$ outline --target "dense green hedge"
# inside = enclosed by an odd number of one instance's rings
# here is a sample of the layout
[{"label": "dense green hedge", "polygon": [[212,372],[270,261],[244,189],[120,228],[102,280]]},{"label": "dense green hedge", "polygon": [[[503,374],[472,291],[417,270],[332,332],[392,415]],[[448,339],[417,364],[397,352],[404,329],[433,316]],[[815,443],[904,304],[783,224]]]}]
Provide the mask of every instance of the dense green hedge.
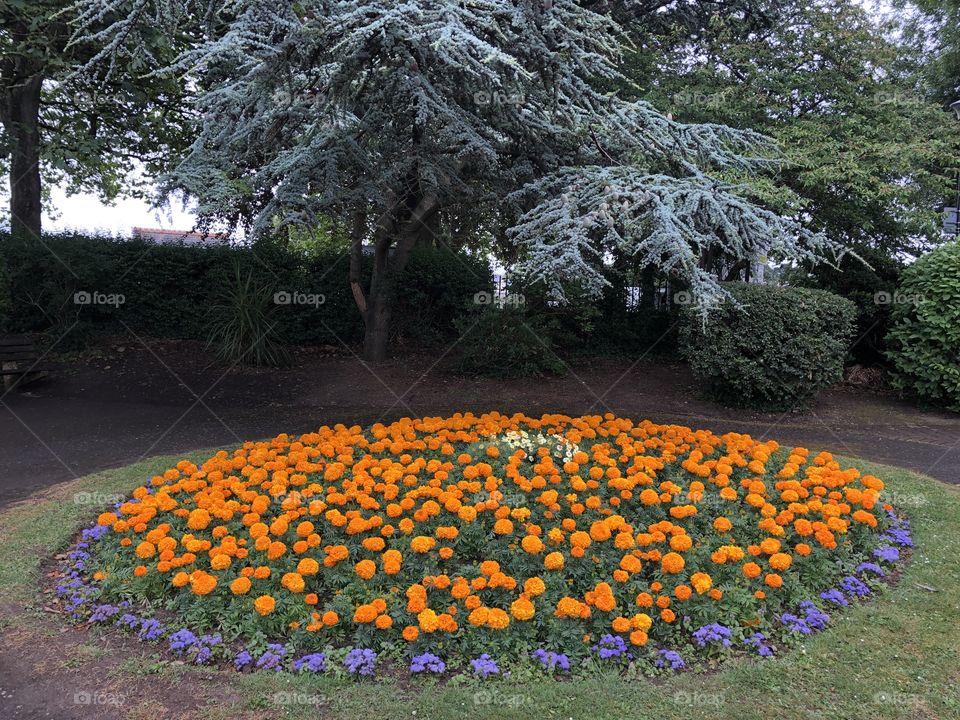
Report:
[{"label": "dense green hedge", "polygon": [[960,412],[960,242],[951,242],[922,257],[904,270],[901,284],[892,299],[894,326],[887,339],[891,347],[890,357],[895,367],[893,378],[894,385],[917,395],[919,399]]},{"label": "dense green hedge", "polygon": [[[362,339],[363,325],[348,286],[348,256],[333,250],[309,257],[270,244],[247,248],[160,245],[140,240],[96,238],[73,234],[45,235],[41,243],[0,236],[4,301],[0,303],[3,327],[6,332],[45,331],[58,338],[69,328],[73,327],[61,349],[92,334],[135,332],[146,336],[206,339],[209,333],[211,309],[224,288],[237,282],[238,267],[242,276],[252,273],[259,285],[273,292],[301,293],[325,297],[319,305],[288,304],[276,308],[277,334],[284,342],[303,345],[353,343]],[[491,290],[492,280],[487,260],[442,248],[425,248],[415,251],[401,279],[393,325],[395,341],[428,346],[456,335],[455,321],[472,302],[475,292]],[[75,304],[75,293],[102,293],[101,301],[123,296],[123,304]],[[364,271],[369,272],[371,263],[367,258]]]},{"label": "dense green hedge", "polygon": [[723,285],[736,302],[724,301],[713,312],[706,326],[692,305],[681,314],[680,349],[709,396],[730,405],[772,410],[788,410],[806,405],[819,390],[842,379],[843,369],[854,327],[856,308],[852,302],[826,291],[753,284],[732,283]]}]

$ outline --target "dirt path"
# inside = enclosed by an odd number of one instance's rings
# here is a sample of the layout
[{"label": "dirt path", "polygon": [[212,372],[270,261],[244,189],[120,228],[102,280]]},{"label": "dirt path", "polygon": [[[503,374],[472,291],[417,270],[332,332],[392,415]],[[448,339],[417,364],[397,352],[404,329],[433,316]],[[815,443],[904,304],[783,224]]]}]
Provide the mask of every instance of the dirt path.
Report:
[{"label": "dirt path", "polygon": [[613,412],[625,416],[704,427],[720,432],[735,431],[909,468],[951,483],[960,483],[960,416],[921,410],[894,398],[842,387],[823,393],[811,411],[803,414],[769,414],[731,410],[698,398],[695,383],[684,366],[654,362],[603,361],[575,367],[560,377],[504,381],[464,378],[450,372],[436,356],[405,354],[376,367],[367,367],[348,351],[319,350],[298,354],[292,367],[278,372],[214,367],[198,345],[180,342],[151,342],[149,346],[129,340],[105,343],[94,356],[55,365],[51,377],[0,399],[1,506],[52,484],[157,454],[175,453],[272,436],[280,432],[300,433],[338,422],[363,424],[410,415],[442,415],[459,411],[558,412],[573,414]]}]

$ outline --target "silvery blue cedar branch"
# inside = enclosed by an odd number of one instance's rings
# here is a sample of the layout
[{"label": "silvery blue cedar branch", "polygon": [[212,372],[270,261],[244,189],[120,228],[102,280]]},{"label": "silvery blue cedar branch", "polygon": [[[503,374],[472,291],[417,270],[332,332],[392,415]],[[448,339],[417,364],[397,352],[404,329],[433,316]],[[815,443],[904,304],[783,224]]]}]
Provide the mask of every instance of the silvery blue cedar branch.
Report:
[{"label": "silvery blue cedar branch", "polygon": [[383,226],[387,242],[402,248],[409,227],[437,208],[488,207],[521,250],[521,270],[559,289],[563,278],[581,278],[593,292],[603,288],[595,259],[613,248],[664,268],[690,284],[693,295],[722,293],[715,279],[698,267],[699,252],[712,245],[739,259],[764,254],[786,260],[836,260],[844,248],[806,230],[799,220],[780,217],[748,201],[720,177],[728,171],[756,172],[775,164],[769,140],[755,133],[718,125],[677,123],[646,102],[627,102],[599,88],[600,81],[625,81],[617,68],[630,40],[613,17],[569,0],[486,0],[369,2],[358,0],[228,0],[77,0],[76,38],[95,39],[104,49],[83,72],[111,73],[117,56],[138,57],[145,49],[144,34],[190,32],[197,41],[169,67],[141,58],[146,73],[175,73],[198,89],[196,104],[202,116],[196,141],[162,184],[164,192],[184,191],[197,199],[200,215],[243,224],[257,234],[283,223],[309,223],[318,215],[396,220]]}]

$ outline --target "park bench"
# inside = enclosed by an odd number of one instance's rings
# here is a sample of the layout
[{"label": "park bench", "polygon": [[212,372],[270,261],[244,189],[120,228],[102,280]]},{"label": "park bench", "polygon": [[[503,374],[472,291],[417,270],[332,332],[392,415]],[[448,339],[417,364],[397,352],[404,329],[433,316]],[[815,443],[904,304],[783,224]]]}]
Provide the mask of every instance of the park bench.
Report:
[{"label": "park bench", "polygon": [[22,380],[33,380],[46,375],[45,371],[37,366],[39,357],[35,347],[29,336],[25,335],[0,336],[0,375],[3,379],[5,389],[9,389]]}]

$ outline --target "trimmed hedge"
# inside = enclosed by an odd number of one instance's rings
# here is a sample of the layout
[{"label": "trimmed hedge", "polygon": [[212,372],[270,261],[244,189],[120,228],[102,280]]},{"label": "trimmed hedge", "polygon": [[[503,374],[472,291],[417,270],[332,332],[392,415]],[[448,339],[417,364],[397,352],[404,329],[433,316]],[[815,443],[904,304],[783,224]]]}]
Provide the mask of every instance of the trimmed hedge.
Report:
[{"label": "trimmed hedge", "polygon": [[887,338],[891,348],[889,356],[895,367],[892,381],[895,386],[917,395],[921,400],[960,412],[960,242],[951,242],[922,257],[904,270],[901,284],[892,299],[894,326]]},{"label": "trimmed hedge", "polygon": [[[284,342],[299,345],[354,343],[362,340],[363,324],[348,285],[349,260],[347,254],[330,249],[308,257],[268,243],[251,248],[160,245],[139,239],[118,239],[71,234],[45,235],[41,243],[0,235],[6,302],[0,302],[3,330],[10,332],[49,331],[55,338],[74,327],[57,349],[64,349],[92,334],[125,333],[126,328],[146,336],[208,339],[211,309],[224,290],[252,271],[259,287],[270,291],[322,296],[325,301],[313,305],[292,303],[276,308],[277,334]],[[492,276],[486,259],[441,248],[417,248],[403,274],[393,321],[394,340],[430,346],[456,336],[454,321],[472,301],[475,293],[492,289]],[[99,293],[104,296],[123,297],[123,304],[75,304],[75,293]],[[365,272],[370,272],[372,260],[365,257]]]},{"label": "trimmed hedge", "polygon": [[693,307],[687,307],[681,315],[680,350],[709,396],[728,405],[768,410],[788,410],[807,405],[819,390],[841,380],[856,316],[856,306],[850,301],[826,291],[753,284],[730,283],[723,285],[736,302],[724,301],[712,314],[705,326]]}]

